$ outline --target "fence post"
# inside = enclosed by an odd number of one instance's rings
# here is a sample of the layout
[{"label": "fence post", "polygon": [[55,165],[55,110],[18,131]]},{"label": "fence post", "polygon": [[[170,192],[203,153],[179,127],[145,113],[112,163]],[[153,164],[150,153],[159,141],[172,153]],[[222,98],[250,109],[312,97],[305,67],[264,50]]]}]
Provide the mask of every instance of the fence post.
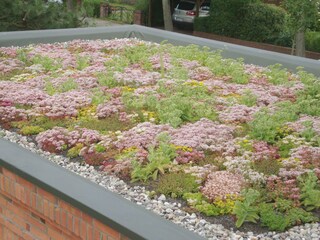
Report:
[{"label": "fence post", "polygon": [[108,17],[109,10],[109,6],[108,3],[101,3],[100,6],[100,18],[104,18]]},{"label": "fence post", "polygon": [[144,16],[144,12],[141,10],[135,10],[134,13],[134,19],[133,23],[139,25],[145,25]]}]

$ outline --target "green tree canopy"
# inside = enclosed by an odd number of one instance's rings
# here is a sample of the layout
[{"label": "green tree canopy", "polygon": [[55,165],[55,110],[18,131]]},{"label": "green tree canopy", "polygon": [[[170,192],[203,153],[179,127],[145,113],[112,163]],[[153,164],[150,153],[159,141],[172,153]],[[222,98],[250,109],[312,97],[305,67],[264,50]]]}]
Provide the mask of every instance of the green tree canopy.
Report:
[{"label": "green tree canopy", "polygon": [[79,24],[79,22],[76,15],[70,12],[67,12],[63,4],[53,2],[49,2],[42,0],[1,0],[0,15],[0,31],[9,31],[24,30],[39,29],[62,28],[77,27]]}]

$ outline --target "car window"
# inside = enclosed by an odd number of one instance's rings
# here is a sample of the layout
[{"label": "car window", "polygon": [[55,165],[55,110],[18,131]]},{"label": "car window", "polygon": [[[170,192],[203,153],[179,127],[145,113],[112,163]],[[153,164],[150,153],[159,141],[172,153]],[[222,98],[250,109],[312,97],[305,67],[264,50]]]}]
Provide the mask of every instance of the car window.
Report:
[{"label": "car window", "polygon": [[195,5],[194,3],[181,1],[178,5],[177,8],[181,10],[193,10]]}]

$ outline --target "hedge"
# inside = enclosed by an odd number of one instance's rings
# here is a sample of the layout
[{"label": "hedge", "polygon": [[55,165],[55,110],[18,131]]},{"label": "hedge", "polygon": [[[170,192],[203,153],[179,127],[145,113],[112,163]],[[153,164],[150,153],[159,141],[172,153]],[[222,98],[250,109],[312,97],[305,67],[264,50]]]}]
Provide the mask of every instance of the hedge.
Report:
[{"label": "hedge", "polygon": [[261,3],[260,1],[250,0],[213,0],[211,3],[210,17],[204,18],[196,18],[194,26],[195,31],[203,31],[240,39],[259,42],[272,42],[282,34],[285,23],[285,12],[282,8],[272,5]]},{"label": "hedge", "polygon": [[306,32],[306,49],[310,51],[313,51],[320,52],[320,32],[315,32],[310,31]]}]

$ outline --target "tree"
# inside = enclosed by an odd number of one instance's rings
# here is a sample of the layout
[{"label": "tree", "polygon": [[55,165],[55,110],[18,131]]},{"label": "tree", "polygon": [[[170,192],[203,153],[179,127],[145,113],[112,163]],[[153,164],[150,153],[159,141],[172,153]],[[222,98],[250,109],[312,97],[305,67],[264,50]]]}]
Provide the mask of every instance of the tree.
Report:
[{"label": "tree", "polygon": [[55,2],[48,2],[41,0],[0,0],[2,1],[0,9],[0,31],[5,31],[26,30],[37,29],[60,28],[77,27],[79,23],[77,18],[74,14],[65,12],[63,5]]},{"label": "tree", "polygon": [[305,57],[305,33],[308,27],[309,27],[317,21],[318,15],[319,0],[286,0],[283,2],[283,6],[286,10],[288,15],[287,21],[287,25],[293,40],[292,50],[296,49],[295,55]]},{"label": "tree", "polygon": [[164,25],[165,30],[169,31],[173,31],[173,25],[172,21],[170,5],[170,1],[168,0],[162,0],[163,13]]}]

